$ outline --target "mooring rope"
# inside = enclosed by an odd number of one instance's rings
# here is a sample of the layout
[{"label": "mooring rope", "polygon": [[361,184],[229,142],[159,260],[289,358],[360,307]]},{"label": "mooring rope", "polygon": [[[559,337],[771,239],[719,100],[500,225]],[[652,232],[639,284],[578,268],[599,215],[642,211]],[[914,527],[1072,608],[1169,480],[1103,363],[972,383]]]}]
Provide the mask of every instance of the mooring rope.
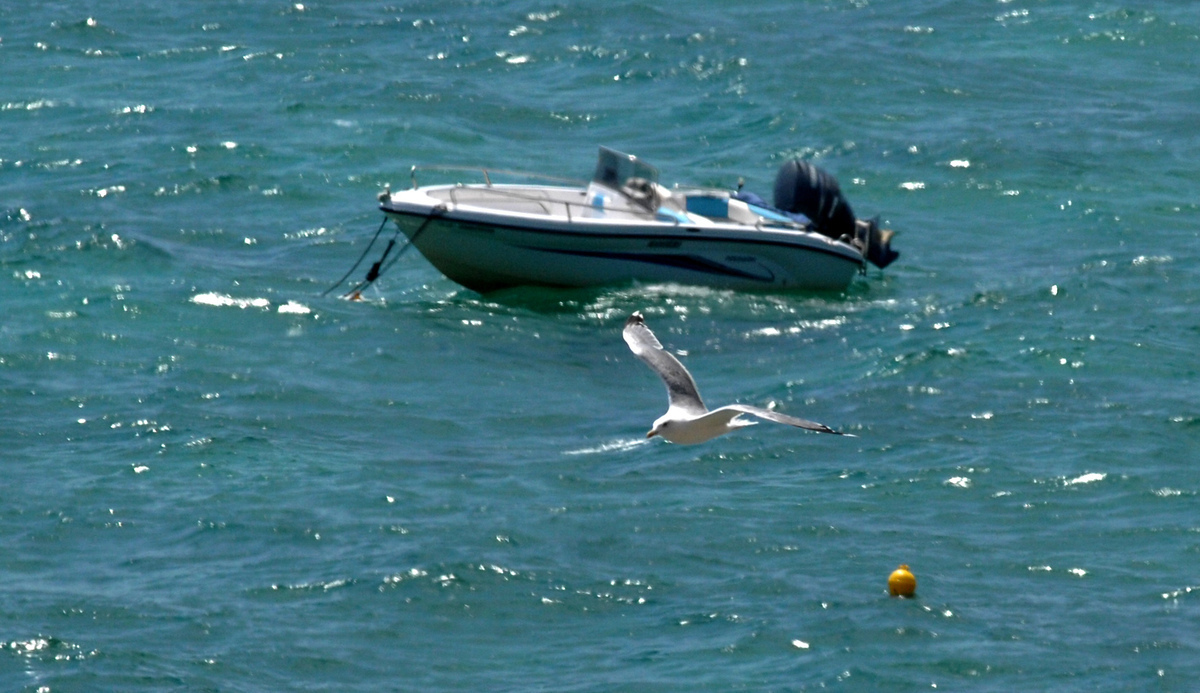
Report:
[{"label": "mooring rope", "polygon": [[375,233],[371,241],[355,263],[335,284],[331,286],[320,295],[323,297],[327,295],[342,284],[358,267],[369,252],[383,230],[387,222],[386,214],[381,223],[379,228]]},{"label": "mooring rope", "polygon": [[[342,298],[356,299],[361,297],[361,292],[372,284],[381,276],[389,270],[414,243],[432,220],[446,211],[446,207],[442,204],[433,208],[417,229],[409,238],[409,242],[403,246],[399,252],[388,261],[388,257],[391,253],[402,230],[398,225],[393,238],[389,240],[387,245],[379,260],[372,264],[365,278],[342,296]],[[323,296],[342,284],[359,265],[377,239],[387,221],[386,215],[384,222],[376,233],[370,244],[351,269],[345,276],[323,294]]]}]

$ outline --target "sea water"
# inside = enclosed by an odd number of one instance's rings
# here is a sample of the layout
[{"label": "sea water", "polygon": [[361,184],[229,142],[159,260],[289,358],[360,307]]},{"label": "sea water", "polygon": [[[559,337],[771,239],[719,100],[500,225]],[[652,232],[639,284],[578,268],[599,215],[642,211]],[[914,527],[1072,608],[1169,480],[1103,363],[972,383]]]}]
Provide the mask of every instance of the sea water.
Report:
[{"label": "sea water", "polygon": [[[1200,673],[1200,248],[1197,231],[1200,147],[1200,4],[1177,2],[766,0],[757,3],[241,1],[187,2],[0,4],[0,689],[25,691],[738,690],[1195,690]],[[896,230],[901,259],[836,294],[749,294],[671,285],[470,293],[410,251],[356,303],[321,295],[359,257],[380,221],[376,192],[407,185],[413,164],[489,166],[586,179],[600,144],[639,155],[673,181],[770,193],[776,168],[798,155],[836,175],[856,213]],[[694,373],[710,405],[741,401],[824,422],[859,437],[823,436],[765,423],[692,448],[643,438],[667,404],[662,384],[624,346],[620,327],[635,309]],[[889,598],[886,577],[901,563],[918,577],[915,599]]]}]

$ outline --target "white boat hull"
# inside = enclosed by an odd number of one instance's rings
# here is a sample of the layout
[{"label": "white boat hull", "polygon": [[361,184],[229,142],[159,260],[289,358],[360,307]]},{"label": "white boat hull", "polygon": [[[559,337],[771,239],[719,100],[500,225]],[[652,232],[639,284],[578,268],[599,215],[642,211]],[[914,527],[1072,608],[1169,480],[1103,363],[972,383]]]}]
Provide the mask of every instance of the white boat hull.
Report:
[{"label": "white boat hull", "polygon": [[[393,194],[380,206],[430,263],[455,282],[482,293],[515,286],[588,287],[636,282],[690,284],[737,290],[842,290],[863,267],[863,256],[852,246],[809,231],[725,223],[696,224],[603,216],[595,218],[579,212],[546,213],[556,203],[549,197],[533,211],[504,211],[448,201],[445,195],[433,197],[419,189]],[[579,191],[563,189],[559,195],[580,195]]]}]

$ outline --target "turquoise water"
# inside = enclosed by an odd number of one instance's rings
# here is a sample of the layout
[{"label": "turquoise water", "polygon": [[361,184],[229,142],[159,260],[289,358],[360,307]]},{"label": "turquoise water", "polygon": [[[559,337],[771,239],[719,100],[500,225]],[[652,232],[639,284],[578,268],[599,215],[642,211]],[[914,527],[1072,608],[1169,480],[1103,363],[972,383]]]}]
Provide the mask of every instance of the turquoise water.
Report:
[{"label": "turquoise water", "polygon": [[[1167,2],[761,2],[739,8],[704,0],[678,10],[646,3],[430,2],[173,2],[0,4],[0,461],[0,688],[25,691],[732,690],[1194,690],[1200,673],[1200,376],[1200,245],[1198,237],[1200,4]],[[475,295],[446,280],[413,251],[357,303],[319,295],[358,257],[379,222],[374,194],[419,163],[483,165],[586,178],[600,143],[640,155],[672,180],[770,191],[776,167],[798,154],[837,174],[856,211],[898,230],[899,262],[835,295],[749,295],[667,285]],[[762,424],[693,448],[642,439],[666,405],[661,385],[621,342],[621,324],[634,309],[686,361],[710,403],[769,404],[859,435],[853,440]],[[916,599],[888,598],[885,579],[902,562],[918,576]]]}]

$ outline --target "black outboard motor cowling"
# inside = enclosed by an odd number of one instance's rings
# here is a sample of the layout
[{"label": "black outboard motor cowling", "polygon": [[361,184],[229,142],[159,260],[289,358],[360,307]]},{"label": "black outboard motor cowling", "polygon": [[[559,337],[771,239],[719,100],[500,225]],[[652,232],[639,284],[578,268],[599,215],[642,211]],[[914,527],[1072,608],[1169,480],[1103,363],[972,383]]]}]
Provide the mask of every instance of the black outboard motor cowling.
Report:
[{"label": "black outboard motor cowling", "polygon": [[841,193],[839,185],[833,176],[806,161],[794,159],[787,162],[780,168],[775,182],[774,195],[775,207],[784,211],[803,214],[812,221],[817,231],[837,240],[843,236],[855,237],[855,219],[853,211]]},{"label": "black outboard motor cowling", "polygon": [[877,221],[857,220],[833,176],[804,160],[794,159],[785,163],[778,172],[774,190],[775,207],[787,212],[804,214],[813,222],[814,230],[835,239],[853,241],[863,250],[867,259],[880,268],[886,267],[900,255],[890,248],[891,230],[879,228]]}]

